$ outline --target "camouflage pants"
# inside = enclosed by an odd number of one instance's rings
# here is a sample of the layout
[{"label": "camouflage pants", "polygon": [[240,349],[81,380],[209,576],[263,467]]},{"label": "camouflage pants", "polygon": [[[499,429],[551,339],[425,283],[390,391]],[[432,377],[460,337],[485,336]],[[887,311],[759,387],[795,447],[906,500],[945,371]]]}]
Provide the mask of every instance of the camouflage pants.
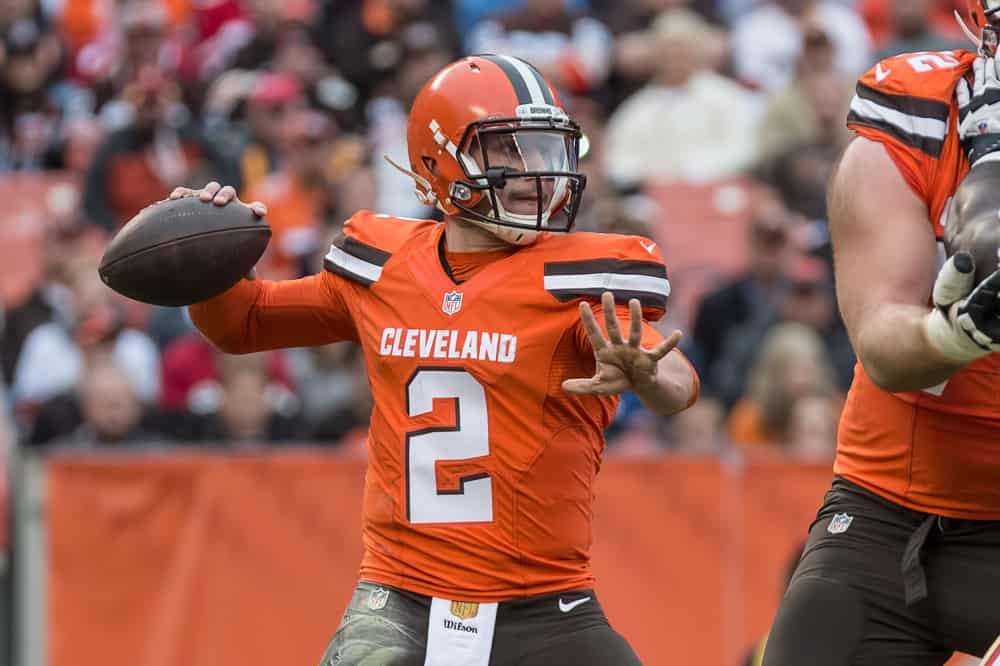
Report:
[{"label": "camouflage pants", "polygon": [[[593,590],[575,590],[560,593],[500,602],[490,661],[491,666],[637,666],[641,663],[625,639],[610,626]],[[357,587],[335,635],[320,662],[320,666],[424,666],[427,634],[431,601],[429,597],[382,585],[362,581]]]},{"label": "camouflage pants", "polygon": [[419,601],[425,597],[363,581],[356,588],[336,633],[320,662],[320,666],[423,666],[426,647],[427,606]]}]

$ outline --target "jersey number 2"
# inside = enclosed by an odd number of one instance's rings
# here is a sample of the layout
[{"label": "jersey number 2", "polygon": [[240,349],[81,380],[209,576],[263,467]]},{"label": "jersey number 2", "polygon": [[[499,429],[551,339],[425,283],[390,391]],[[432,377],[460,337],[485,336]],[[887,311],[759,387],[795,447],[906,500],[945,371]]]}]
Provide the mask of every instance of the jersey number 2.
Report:
[{"label": "jersey number 2", "polygon": [[481,384],[469,373],[458,368],[420,368],[411,378],[407,386],[407,410],[410,418],[432,411],[434,399],[453,399],[455,403],[455,425],[451,427],[434,427],[406,433],[406,484],[408,521],[415,523],[489,522],[493,519],[492,479],[484,472],[480,471],[459,477],[457,490],[440,490],[435,467],[438,461],[460,461],[489,455],[488,423],[485,392]]}]

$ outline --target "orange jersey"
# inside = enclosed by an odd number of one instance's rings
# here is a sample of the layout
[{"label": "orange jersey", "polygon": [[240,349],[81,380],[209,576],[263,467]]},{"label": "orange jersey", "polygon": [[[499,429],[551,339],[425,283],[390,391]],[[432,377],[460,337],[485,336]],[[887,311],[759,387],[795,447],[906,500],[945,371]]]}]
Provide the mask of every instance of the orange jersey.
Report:
[{"label": "orange jersey", "polygon": [[[859,363],[840,424],[835,472],[907,508],[951,517],[996,520],[1000,515],[1000,356],[992,355],[966,366],[941,386],[918,392],[890,394],[874,386]],[[860,78],[847,125],[867,139],[881,142],[914,192],[925,202],[943,260],[942,234],[949,201],[970,168],[957,136],[958,109],[953,90],[959,78],[970,72],[974,54],[963,51],[908,54],[886,59]]]},{"label": "orange jersey", "polygon": [[[300,280],[274,283],[245,281],[219,298],[190,308],[195,323],[224,349],[239,351],[355,339],[365,354],[374,401],[368,440],[369,459],[363,513],[362,578],[424,594],[473,601],[495,601],[587,586],[593,582],[589,559],[594,484],[603,448],[603,433],[618,406],[616,398],[568,395],[560,389],[564,379],[593,375],[595,360],[579,319],[578,303],[611,289],[620,302],[638,297],[648,320],[661,318],[670,284],[654,243],[637,237],[582,233],[543,235],[535,244],[495,258],[458,285],[442,261],[442,223],[395,219],[363,212],[353,216],[325,259],[326,272]],[[662,338],[646,324],[644,343],[648,348]]]}]

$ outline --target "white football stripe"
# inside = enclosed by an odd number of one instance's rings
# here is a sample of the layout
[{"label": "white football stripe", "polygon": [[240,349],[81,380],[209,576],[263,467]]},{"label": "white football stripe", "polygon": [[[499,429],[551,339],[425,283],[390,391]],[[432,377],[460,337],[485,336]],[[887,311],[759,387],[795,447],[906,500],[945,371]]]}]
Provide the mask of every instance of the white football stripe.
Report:
[{"label": "white football stripe", "polygon": [[669,296],[671,290],[669,281],[664,278],[642,275],[614,273],[592,273],[588,274],[562,275],[549,275],[544,277],[544,289],[549,290],[577,290],[598,288],[613,291],[628,291],[647,292],[665,297]]},{"label": "white football stripe", "polygon": [[507,56],[498,56],[517,69],[525,83],[531,96],[533,104],[546,104],[543,92],[537,80],[526,64],[519,59]]},{"label": "white football stripe", "polygon": [[341,249],[332,245],[325,258],[336,265],[341,267],[354,274],[374,282],[378,281],[382,272],[382,267],[363,260],[347,253]]},{"label": "white football stripe", "polygon": [[851,110],[866,119],[888,123],[909,134],[936,140],[943,140],[947,132],[947,123],[937,119],[906,114],[855,95],[850,106]]}]

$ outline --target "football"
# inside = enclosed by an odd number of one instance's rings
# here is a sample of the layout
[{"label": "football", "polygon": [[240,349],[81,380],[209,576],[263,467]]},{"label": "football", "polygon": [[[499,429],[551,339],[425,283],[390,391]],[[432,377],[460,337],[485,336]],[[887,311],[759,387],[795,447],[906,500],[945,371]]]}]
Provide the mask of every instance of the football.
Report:
[{"label": "football", "polygon": [[975,283],[979,283],[1000,267],[1000,194],[995,185],[1000,169],[987,174],[973,173],[962,182],[947,210],[944,227],[944,250],[949,257],[961,250],[972,255],[975,265]]},{"label": "football", "polygon": [[234,203],[222,207],[192,197],[158,202],[146,207],[121,228],[106,248],[99,267],[99,274],[104,283],[116,292],[135,300],[156,305],[171,306],[189,305],[211,298],[230,288],[252,269],[263,253],[271,237],[271,229],[265,220],[256,216],[248,207]]}]

